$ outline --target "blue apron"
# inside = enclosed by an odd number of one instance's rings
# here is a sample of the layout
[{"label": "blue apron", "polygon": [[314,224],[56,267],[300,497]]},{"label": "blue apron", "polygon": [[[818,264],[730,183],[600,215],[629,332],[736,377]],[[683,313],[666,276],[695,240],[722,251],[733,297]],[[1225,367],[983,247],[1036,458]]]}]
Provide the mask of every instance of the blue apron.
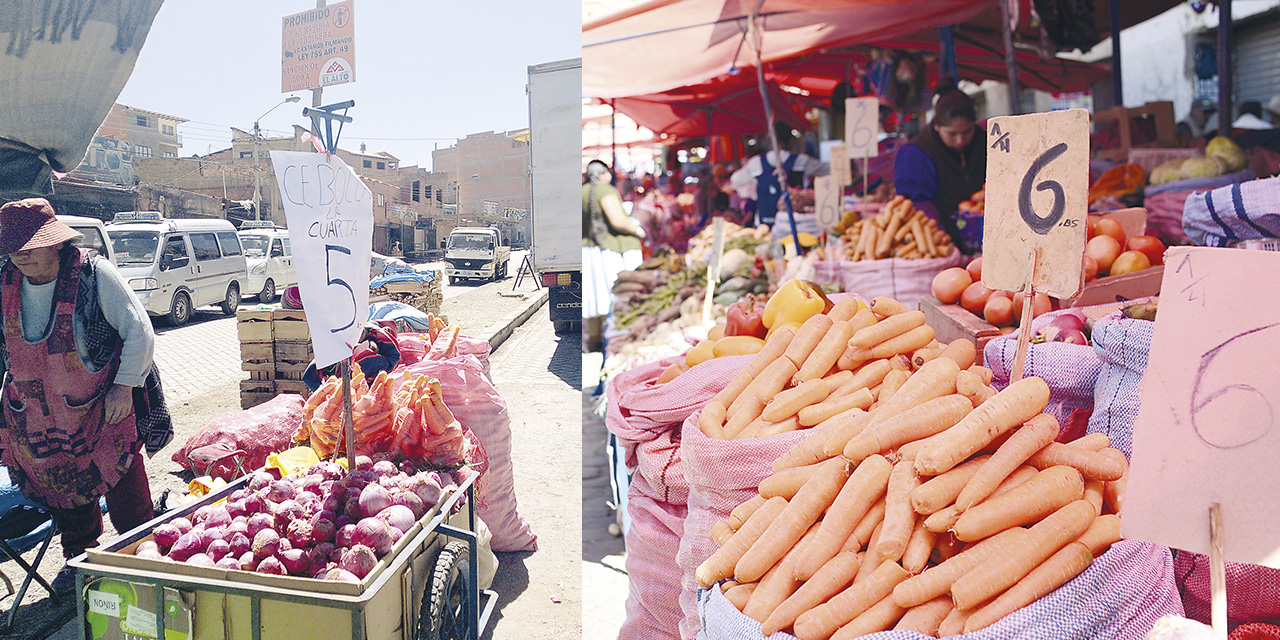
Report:
[{"label": "blue apron", "polygon": [[[769,151],[759,155],[762,172],[757,178],[757,224],[773,225],[778,211],[778,202],[782,194],[781,186],[773,169],[768,160]],[[782,163],[785,173],[789,176],[792,171],[797,156],[793,154]]]}]

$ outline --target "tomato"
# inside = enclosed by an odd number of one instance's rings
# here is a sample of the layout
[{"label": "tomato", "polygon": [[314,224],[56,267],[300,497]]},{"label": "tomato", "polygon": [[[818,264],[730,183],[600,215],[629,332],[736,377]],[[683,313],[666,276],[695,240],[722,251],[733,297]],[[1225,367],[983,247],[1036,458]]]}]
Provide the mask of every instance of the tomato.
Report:
[{"label": "tomato", "polygon": [[1098,276],[1098,262],[1093,258],[1085,255],[1083,259],[1084,263],[1084,269],[1085,281],[1089,282],[1096,279]]},{"label": "tomato", "polygon": [[1086,215],[1086,241],[1093,238],[1096,234],[1096,223],[1093,217]]},{"label": "tomato", "polygon": [[971,261],[966,268],[970,275],[971,279],[975,282],[981,281],[982,265],[982,258],[978,257]]},{"label": "tomato", "polygon": [[963,292],[973,281],[967,270],[960,267],[951,267],[937,274],[932,283],[932,295],[941,302],[948,304],[953,304],[959,301]]},{"label": "tomato", "polygon": [[1125,247],[1127,251],[1134,250],[1142,252],[1148,259],[1153,266],[1163,264],[1163,257],[1166,247],[1158,238],[1151,236],[1144,235],[1142,236],[1135,236],[1127,241]]},{"label": "tomato", "polygon": [[1006,325],[1012,322],[1014,314],[1014,304],[1011,298],[994,295],[989,298],[984,306],[982,315],[986,321],[994,325],[999,326]]},{"label": "tomato", "polygon": [[1107,235],[1113,237],[1122,247],[1126,240],[1125,234],[1119,223],[1112,219],[1105,218],[1098,221],[1095,226],[1095,235]]},{"label": "tomato", "polygon": [[967,200],[959,203],[958,207],[958,211],[968,213],[974,206],[974,202]]},{"label": "tomato", "polygon": [[1113,262],[1122,252],[1121,243],[1109,235],[1101,233],[1087,242],[1085,249],[1085,256],[1093,258],[1097,263],[1099,276],[1108,272]]},{"label": "tomato", "polygon": [[1145,254],[1140,251],[1132,250],[1121,253],[1115,260],[1111,266],[1110,275],[1119,275],[1143,270],[1151,267],[1150,261]]},{"label": "tomato", "polygon": [[[1052,300],[1047,294],[1041,293],[1036,293],[1032,306],[1032,315],[1033,319],[1051,311],[1052,311]],[[1014,310],[1014,317],[1016,321],[1020,322],[1022,317],[1023,303],[1025,296],[1023,293],[1017,293],[1013,295]]]},{"label": "tomato", "polygon": [[993,290],[987,288],[979,281],[975,281],[966,288],[962,294],[960,301],[962,307],[976,315],[982,315],[983,309],[988,299],[992,296]]}]

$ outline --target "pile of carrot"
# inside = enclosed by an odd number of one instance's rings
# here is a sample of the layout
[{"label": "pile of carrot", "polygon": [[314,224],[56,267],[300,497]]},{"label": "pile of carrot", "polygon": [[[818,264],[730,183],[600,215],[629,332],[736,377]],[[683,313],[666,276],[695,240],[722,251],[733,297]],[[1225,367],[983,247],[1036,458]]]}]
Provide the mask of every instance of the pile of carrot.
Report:
[{"label": "pile of carrot", "polygon": [[[711,531],[720,547],[697,571],[698,584],[707,589],[719,582],[727,599],[746,615],[762,623],[764,636],[786,629],[802,640],[845,639],[885,630],[911,630],[938,637],[980,630],[1047,594],[1074,577],[1119,538],[1119,512],[1129,465],[1100,433],[1067,444],[1057,443],[1058,421],[1044,412],[1050,391],[1040,378],[1025,378],[998,392],[989,386],[990,372],[973,365],[973,353],[945,346],[936,354],[924,353],[910,371],[884,361],[899,358],[881,346],[913,321],[895,319],[910,313],[878,300],[877,333],[863,333],[837,356],[832,374],[817,361],[806,372],[823,371],[827,376],[806,378],[788,355],[790,346],[760,352],[752,379],[767,379],[766,370],[790,371],[797,388],[850,371],[856,379],[871,364],[906,375],[901,382],[883,380],[854,392],[838,390],[813,405],[816,391],[804,396],[809,408],[861,394],[859,405],[816,422],[812,433],[773,463],[775,474],[759,483],[759,495],[740,505]],[[761,398],[769,398],[759,413],[775,418],[801,404],[778,389],[770,396],[754,395],[751,382],[717,402],[749,412]],[[715,418],[732,412],[712,408],[713,416],[699,424],[705,432],[724,433],[735,422],[719,423]],[[794,345],[805,332],[804,326],[789,342]],[[777,379],[755,390],[771,391]]]},{"label": "pile of carrot", "polygon": [[952,255],[955,249],[948,234],[938,228],[934,220],[916,208],[911,200],[897,195],[885,205],[879,214],[854,222],[845,229],[842,238],[846,260],[870,260],[895,257],[907,259],[945,257]]}]

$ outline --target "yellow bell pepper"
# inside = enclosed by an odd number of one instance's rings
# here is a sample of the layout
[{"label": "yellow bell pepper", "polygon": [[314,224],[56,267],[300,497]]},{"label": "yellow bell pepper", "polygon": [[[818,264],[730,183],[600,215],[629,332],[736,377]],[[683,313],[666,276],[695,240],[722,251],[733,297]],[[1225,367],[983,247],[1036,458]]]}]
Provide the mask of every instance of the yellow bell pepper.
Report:
[{"label": "yellow bell pepper", "polygon": [[825,311],[829,304],[825,296],[818,287],[810,283],[798,280],[792,280],[783,284],[769,299],[763,312],[763,324],[772,331],[776,325],[792,323],[802,323],[811,317]]}]

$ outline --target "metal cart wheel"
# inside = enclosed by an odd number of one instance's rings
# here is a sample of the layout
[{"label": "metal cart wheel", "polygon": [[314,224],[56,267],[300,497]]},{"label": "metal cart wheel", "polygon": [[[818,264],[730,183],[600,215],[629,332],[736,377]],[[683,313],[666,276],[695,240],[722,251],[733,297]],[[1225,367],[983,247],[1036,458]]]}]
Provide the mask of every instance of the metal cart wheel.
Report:
[{"label": "metal cart wheel", "polygon": [[429,596],[423,601],[419,618],[417,640],[478,640],[470,636],[470,625],[466,617],[467,592],[470,587],[469,567],[470,549],[465,541],[451,541],[438,554],[429,587]]}]

